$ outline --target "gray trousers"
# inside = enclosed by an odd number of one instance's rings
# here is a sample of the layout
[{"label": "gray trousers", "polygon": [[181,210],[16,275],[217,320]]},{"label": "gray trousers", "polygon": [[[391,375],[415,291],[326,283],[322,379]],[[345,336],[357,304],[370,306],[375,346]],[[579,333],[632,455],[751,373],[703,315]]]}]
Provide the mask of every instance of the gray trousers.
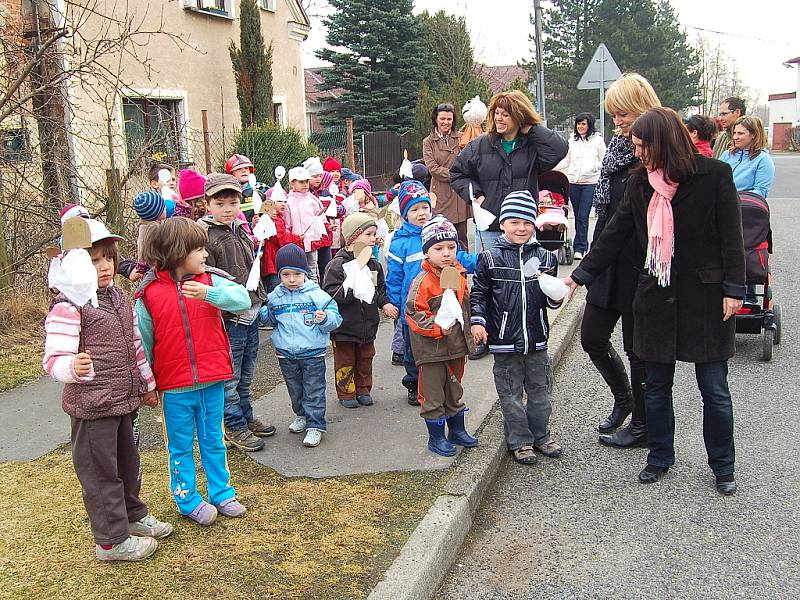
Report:
[{"label": "gray trousers", "polygon": [[551,398],[552,384],[552,367],[546,350],[532,352],[526,355],[518,353],[494,353],[493,373],[503,415],[506,441],[509,450],[515,450],[526,445],[542,444],[550,440],[549,421],[552,410]]}]

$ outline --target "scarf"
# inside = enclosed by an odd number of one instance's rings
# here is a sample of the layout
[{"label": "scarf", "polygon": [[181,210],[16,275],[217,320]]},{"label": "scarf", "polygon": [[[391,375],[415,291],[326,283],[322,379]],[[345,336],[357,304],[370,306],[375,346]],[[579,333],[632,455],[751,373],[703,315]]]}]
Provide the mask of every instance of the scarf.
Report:
[{"label": "scarf", "polygon": [[593,204],[596,209],[597,216],[602,217],[611,201],[610,184],[610,177],[614,174],[628,168],[638,160],[634,154],[634,146],[628,137],[615,135],[610,142],[603,160],[593,200]]},{"label": "scarf", "polygon": [[671,260],[674,253],[674,235],[673,214],[671,202],[679,185],[668,181],[663,170],[648,170],[648,181],[654,191],[649,204],[647,214],[647,225],[648,241],[645,268],[656,278],[660,286],[667,288],[670,284]]}]

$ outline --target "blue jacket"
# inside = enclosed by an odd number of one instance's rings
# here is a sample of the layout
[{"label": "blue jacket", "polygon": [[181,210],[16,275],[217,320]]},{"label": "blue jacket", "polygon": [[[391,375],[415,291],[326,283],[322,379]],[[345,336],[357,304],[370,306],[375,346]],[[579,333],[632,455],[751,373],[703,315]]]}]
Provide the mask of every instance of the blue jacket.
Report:
[{"label": "blue jacket", "polygon": [[[389,302],[400,310],[400,317],[401,323],[405,323],[405,306],[409,290],[414,279],[419,274],[424,256],[422,249],[421,232],[423,228],[404,221],[402,227],[394,232],[387,256],[387,268],[386,289]],[[463,266],[467,273],[474,273],[477,261],[477,254],[472,254],[460,249],[457,253],[457,261]]]},{"label": "blue jacket", "polygon": [[754,158],[750,160],[748,150],[736,150],[732,152],[727,150],[720,156],[720,160],[729,164],[733,172],[733,179],[737,191],[750,191],[766,198],[773,184],[775,169],[773,160],[765,148]]},{"label": "blue jacket", "polygon": [[268,295],[267,302],[260,310],[261,323],[275,326],[271,339],[279,357],[294,359],[310,358],[324,355],[330,338],[329,333],[339,327],[342,321],[336,302],[332,301],[325,309],[326,317],[320,324],[314,323],[314,312],[321,309],[332,298],[316,283],[307,279],[305,284],[297,290],[289,290],[280,284]]}]

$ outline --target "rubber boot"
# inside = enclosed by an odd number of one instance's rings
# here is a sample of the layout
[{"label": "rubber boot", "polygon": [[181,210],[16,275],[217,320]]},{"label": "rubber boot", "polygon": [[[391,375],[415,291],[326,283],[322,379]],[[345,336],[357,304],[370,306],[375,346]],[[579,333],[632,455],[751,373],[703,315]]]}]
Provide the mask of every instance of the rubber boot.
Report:
[{"label": "rubber boot", "polygon": [[645,373],[644,363],[640,361],[631,363],[631,371],[633,403],[631,421],[627,426],[609,435],[599,435],[599,442],[608,446],[623,448],[643,447],[647,445],[647,427],[644,403]]},{"label": "rubber boot", "polygon": [[424,419],[429,433],[428,448],[433,452],[442,456],[449,457],[456,454],[456,447],[445,437],[444,428],[446,417],[438,419]]},{"label": "rubber boot", "polygon": [[478,439],[467,432],[465,428],[465,415],[468,409],[463,409],[458,413],[451,417],[447,418],[448,434],[447,438],[452,444],[464,447],[474,447],[478,445]]},{"label": "rubber boot", "polygon": [[612,412],[599,423],[598,430],[602,433],[610,433],[620,426],[631,412],[633,402],[630,384],[623,362],[613,347],[609,346],[608,352],[598,357],[590,357],[593,363],[609,387],[615,400]]}]

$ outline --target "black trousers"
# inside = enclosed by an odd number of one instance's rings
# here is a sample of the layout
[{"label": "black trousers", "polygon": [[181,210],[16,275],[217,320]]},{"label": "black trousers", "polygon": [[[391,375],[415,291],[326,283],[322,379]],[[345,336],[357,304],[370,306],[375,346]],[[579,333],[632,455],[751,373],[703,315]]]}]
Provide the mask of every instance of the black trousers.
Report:
[{"label": "black trousers", "polygon": [[622,318],[623,347],[630,362],[641,362],[633,352],[633,337],[634,327],[633,314],[629,312],[623,313],[614,309],[602,308],[587,302],[581,326],[581,343],[584,350],[591,357],[601,356],[608,352],[612,335],[618,321]]}]

